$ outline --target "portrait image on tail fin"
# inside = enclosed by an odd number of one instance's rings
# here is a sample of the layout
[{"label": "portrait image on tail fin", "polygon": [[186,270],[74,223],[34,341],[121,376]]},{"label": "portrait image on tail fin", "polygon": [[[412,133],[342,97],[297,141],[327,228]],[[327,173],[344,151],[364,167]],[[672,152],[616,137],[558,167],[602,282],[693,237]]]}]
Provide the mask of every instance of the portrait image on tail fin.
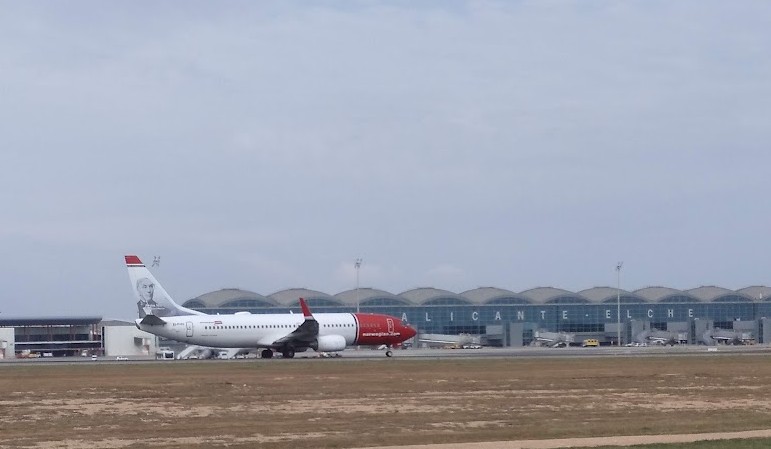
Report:
[{"label": "portrait image on tail fin", "polygon": [[202,313],[182,307],[175,303],[163,287],[137,256],[133,255],[126,255],[125,260],[132,287],[134,291],[139,318],[142,319],[149,315],[160,317],[165,317],[191,315],[199,315]]},{"label": "portrait image on tail fin", "polygon": [[158,302],[154,299],[155,291],[155,285],[151,279],[144,277],[137,280],[136,285],[136,291],[139,298],[138,302],[137,302],[139,317],[142,318],[149,314],[160,316],[168,316],[168,309],[158,304]]}]

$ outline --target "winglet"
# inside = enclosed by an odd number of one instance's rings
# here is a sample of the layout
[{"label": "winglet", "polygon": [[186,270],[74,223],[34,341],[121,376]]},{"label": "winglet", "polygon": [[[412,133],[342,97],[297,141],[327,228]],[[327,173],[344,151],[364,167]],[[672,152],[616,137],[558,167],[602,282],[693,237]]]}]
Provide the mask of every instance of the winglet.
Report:
[{"label": "winglet", "polygon": [[304,316],[306,320],[313,320],[315,319],[312,315],[310,310],[305,301],[304,298],[299,298],[300,305]]}]

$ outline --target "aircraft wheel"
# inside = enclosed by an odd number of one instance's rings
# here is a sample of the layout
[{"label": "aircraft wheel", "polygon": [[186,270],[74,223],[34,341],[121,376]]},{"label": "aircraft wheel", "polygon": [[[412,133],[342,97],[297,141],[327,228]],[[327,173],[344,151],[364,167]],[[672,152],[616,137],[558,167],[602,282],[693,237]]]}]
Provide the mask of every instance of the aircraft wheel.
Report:
[{"label": "aircraft wheel", "polygon": [[269,349],[264,349],[261,353],[261,357],[265,359],[269,359],[273,357],[273,351],[272,351]]},{"label": "aircraft wheel", "polygon": [[387,350],[385,353],[386,356],[388,357],[392,357],[393,354],[391,350]]},{"label": "aircraft wheel", "polygon": [[286,358],[294,358],[295,354],[295,352],[294,348],[290,347],[285,347],[282,352],[283,357]]}]

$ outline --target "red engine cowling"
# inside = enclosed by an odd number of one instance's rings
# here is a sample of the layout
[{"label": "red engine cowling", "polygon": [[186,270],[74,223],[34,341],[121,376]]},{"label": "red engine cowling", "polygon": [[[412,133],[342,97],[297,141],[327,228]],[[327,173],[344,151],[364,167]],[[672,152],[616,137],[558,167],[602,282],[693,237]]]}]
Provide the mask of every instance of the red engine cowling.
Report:
[{"label": "red engine cowling", "polygon": [[327,335],[325,336],[319,336],[316,341],[316,344],[312,348],[317,351],[322,352],[328,352],[341,351],[346,348],[346,341],[344,337],[340,335]]}]

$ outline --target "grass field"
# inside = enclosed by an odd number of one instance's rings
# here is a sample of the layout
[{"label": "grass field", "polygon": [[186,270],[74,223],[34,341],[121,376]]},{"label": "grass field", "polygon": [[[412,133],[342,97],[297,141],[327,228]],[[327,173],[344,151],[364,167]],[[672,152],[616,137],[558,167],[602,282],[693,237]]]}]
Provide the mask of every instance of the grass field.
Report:
[{"label": "grass field", "polygon": [[[700,433],[771,428],[771,360],[762,355],[702,355],[696,356],[592,358],[480,358],[466,359],[290,360],[204,361],[112,364],[104,363],[46,364],[0,364],[0,448],[200,447],[216,446],[282,448],[308,447],[337,448],[415,444],[655,434]],[[766,439],[760,446],[749,440],[736,445],[723,442],[665,447],[670,448],[771,447]]]}]

